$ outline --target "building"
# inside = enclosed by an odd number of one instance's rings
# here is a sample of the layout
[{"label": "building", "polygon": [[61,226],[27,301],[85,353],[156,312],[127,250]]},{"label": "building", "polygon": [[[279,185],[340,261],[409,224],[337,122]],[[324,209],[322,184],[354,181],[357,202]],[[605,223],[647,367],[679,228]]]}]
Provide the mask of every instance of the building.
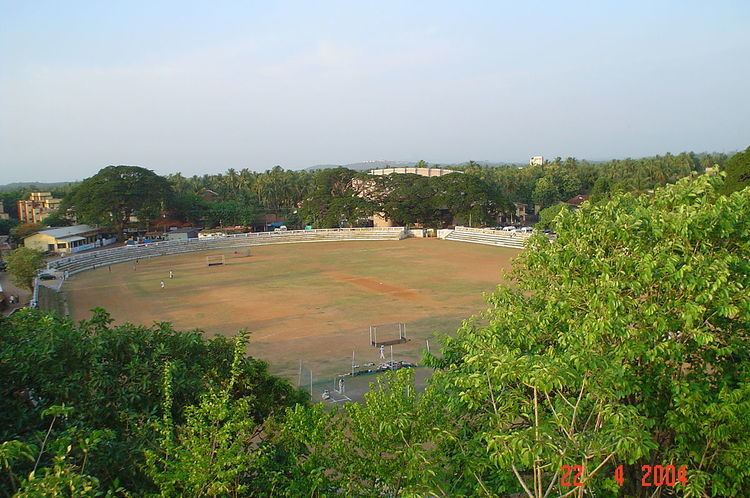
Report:
[{"label": "building", "polygon": [[190,228],[181,228],[173,230],[168,231],[164,236],[166,240],[181,240],[185,241],[189,239],[196,239],[199,237],[199,233],[200,229],[196,228],[188,227]]},{"label": "building", "polygon": [[544,164],[544,160],[543,156],[532,156],[529,161],[529,165],[532,166],[541,166]]},{"label": "building", "polygon": [[45,251],[69,254],[78,252],[108,244],[116,239],[103,239],[99,232],[99,229],[86,225],[75,225],[73,226],[56,228],[44,230],[24,238],[23,243],[25,247]]},{"label": "building", "polygon": [[205,188],[200,192],[199,196],[206,202],[212,202],[218,200],[220,197],[220,195],[214,191],[210,189]]},{"label": "building", "polygon": [[9,214],[4,212],[4,206],[1,200],[0,203],[0,220],[8,220],[9,218]]},{"label": "building", "polygon": [[58,209],[63,200],[54,198],[50,192],[31,192],[28,200],[19,200],[17,204],[18,210],[18,216],[21,223],[42,223],[44,219]]}]

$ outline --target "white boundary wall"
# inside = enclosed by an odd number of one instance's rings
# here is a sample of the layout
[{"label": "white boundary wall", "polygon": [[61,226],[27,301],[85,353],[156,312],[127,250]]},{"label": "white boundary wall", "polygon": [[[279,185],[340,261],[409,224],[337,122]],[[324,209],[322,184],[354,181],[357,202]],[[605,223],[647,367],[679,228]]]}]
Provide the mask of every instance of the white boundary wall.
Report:
[{"label": "white boundary wall", "polygon": [[140,259],[199,251],[228,249],[252,246],[291,243],[364,240],[400,240],[406,237],[405,227],[384,227],[380,228],[356,228],[301,230],[291,230],[275,232],[259,232],[212,238],[165,241],[133,246],[124,246],[79,254],[51,261],[47,265],[48,270],[56,270],[68,275],[109,265]]},{"label": "white boundary wall", "polygon": [[438,237],[451,241],[489,245],[523,249],[526,241],[531,235],[530,233],[510,232],[485,228],[472,228],[460,226],[456,226],[454,230],[438,230]]}]

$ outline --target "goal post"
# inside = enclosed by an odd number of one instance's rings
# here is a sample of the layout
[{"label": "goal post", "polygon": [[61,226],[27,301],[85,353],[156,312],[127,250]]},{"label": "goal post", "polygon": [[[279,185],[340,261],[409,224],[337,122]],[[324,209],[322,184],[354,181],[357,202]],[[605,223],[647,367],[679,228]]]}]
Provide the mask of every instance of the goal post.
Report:
[{"label": "goal post", "polygon": [[386,346],[404,343],[408,341],[406,334],[406,323],[400,322],[396,323],[375,325],[370,325],[369,330],[369,344],[374,347]]},{"label": "goal post", "polygon": [[222,255],[212,255],[206,256],[206,263],[207,267],[224,265],[225,263],[225,257],[222,253]]}]

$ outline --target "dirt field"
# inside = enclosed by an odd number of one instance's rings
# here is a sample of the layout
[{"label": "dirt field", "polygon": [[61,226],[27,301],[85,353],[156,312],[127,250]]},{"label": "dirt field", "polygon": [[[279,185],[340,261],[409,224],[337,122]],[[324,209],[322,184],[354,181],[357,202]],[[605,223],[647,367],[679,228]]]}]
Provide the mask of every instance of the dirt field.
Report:
[{"label": "dirt field", "polygon": [[[465,318],[484,309],[482,293],[492,290],[502,280],[501,271],[508,268],[518,250],[429,239],[409,239],[400,241],[354,242],[299,244],[253,247],[250,256],[235,256],[232,251],[203,252],[140,261],[135,269],[131,262],[82,273],[71,278],[64,286],[73,319],[88,318],[90,308],[105,307],[117,321],[150,324],[156,321],[171,321],[177,329],[201,329],[207,334],[233,334],[242,327],[251,332],[249,354],[269,361],[273,372],[296,382],[302,359],[304,376],[301,383],[309,385],[309,370],[313,372],[315,382],[349,370],[354,349],[357,363],[378,362],[380,351],[368,345],[369,324],[407,322],[408,343],[394,347],[394,359],[418,361],[426,340],[436,333],[451,333]],[[226,254],[226,266],[207,267],[205,257],[210,254]],[[174,270],[174,279],[169,279],[169,269]],[[166,288],[160,289],[160,280],[164,280]]]}]

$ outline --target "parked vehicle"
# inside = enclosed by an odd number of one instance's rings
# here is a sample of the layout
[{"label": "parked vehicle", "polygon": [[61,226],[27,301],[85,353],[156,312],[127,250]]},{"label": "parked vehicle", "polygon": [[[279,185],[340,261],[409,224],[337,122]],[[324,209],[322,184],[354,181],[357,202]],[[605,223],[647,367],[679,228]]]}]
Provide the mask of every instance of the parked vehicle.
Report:
[{"label": "parked vehicle", "polygon": [[517,230],[516,227],[512,226],[507,226],[503,228],[503,231],[508,232],[514,232]]},{"label": "parked vehicle", "polygon": [[57,279],[55,275],[49,272],[40,272],[38,276],[39,280],[52,280]]},{"label": "parked vehicle", "polygon": [[524,226],[525,227],[521,227],[518,231],[522,233],[530,233],[534,230],[533,229],[532,227]]}]

